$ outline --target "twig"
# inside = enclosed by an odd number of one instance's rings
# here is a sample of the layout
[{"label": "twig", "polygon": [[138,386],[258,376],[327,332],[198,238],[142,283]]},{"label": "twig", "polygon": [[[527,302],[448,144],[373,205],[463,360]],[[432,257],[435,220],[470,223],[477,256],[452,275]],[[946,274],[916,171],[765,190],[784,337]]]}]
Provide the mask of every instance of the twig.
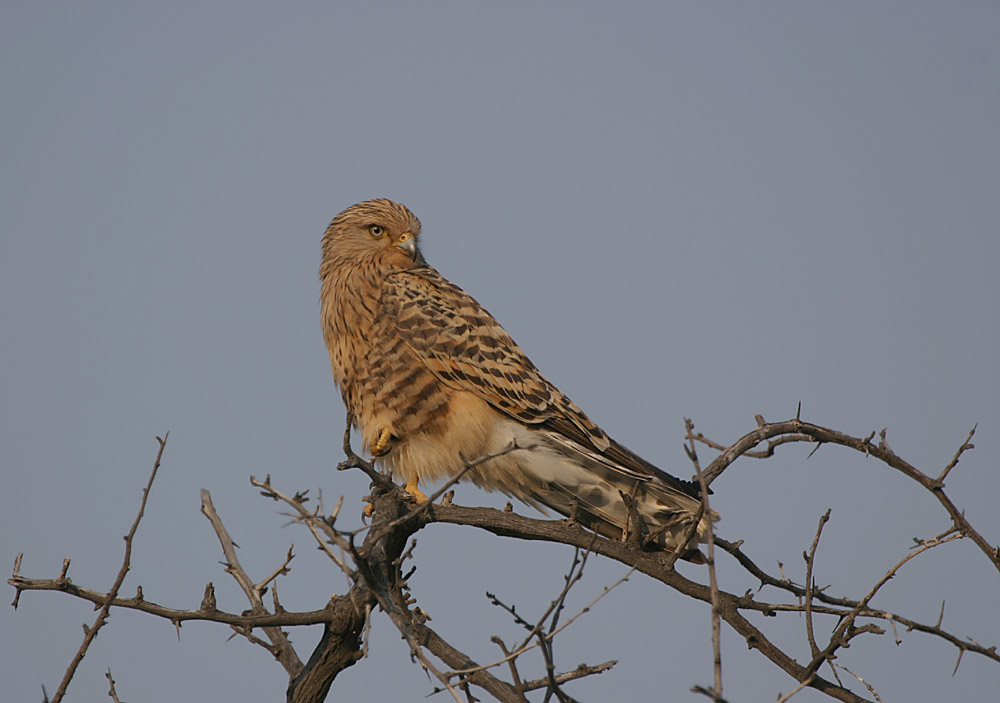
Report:
[{"label": "twig", "polygon": [[346,424],[342,446],[346,459],[338,464],[337,471],[341,471],[353,468],[358,468],[365,472],[373,482],[381,486],[392,483],[390,479],[377,471],[372,462],[367,461],[355,453],[351,445],[351,430],[354,423],[354,416],[349,410],[346,415]]},{"label": "twig", "polygon": [[266,578],[261,582],[255,586],[255,590],[262,595],[267,585],[282,575],[286,575],[291,571],[288,567],[289,564],[294,557],[293,550],[294,545],[290,545],[285,560],[281,566],[280,566]]},{"label": "twig", "polygon": [[[862,439],[840,432],[802,421],[797,419],[773,423],[759,423],[758,428],[742,437],[723,451],[705,470],[706,483],[710,484],[737,458],[745,454],[760,443],[775,437],[781,437],[789,442],[815,442],[841,445],[874,457],[915,481],[931,492],[948,513],[958,531],[969,537],[1000,572],[1000,547],[991,544],[973,527],[964,514],[945,493],[941,482],[919,470],[895,454],[884,439],[884,432],[878,445],[872,444],[875,432]],[[967,440],[959,449],[957,457],[972,447]]]},{"label": "twig", "polygon": [[945,467],[937,478],[935,482],[943,487],[945,479],[951,471],[959,462],[961,456],[965,451],[973,449],[975,445],[971,444],[971,440],[975,433],[978,426],[978,422],[970,431],[966,439],[953,456],[949,464]]},{"label": "twig", "polygon": [[502,703],[523,703],[523,696],[517,692],[513,686],[496,678],[484,669],[479,667],[471,658],[456,649],[438,635],[433,629],[422,623],[413,623],[412,628],[414,637],[421,642],[436,657],[453,669],[467,668],[476,670],[455,685],[464,688],[467,682],[477,685]]},{"label": "twig", "polygon": [[828,646],[822,651],[817,653],[806,667],[807,671],[815,671],[823,662],[832,658],[837,649],[843,646],[856,634],[860,633],[860,628],[856,629],[854,634],[848,634],[848,630],[854,627],[854,622],[868,603],[877,593],[898,571],[905,564],[920,554],[932,548],[963,537],[951,530],[945,533],[925,542],[890,569],[872,588],[851,612],[840,623],[831,636]]},{"label": "twig", "polygon": [[[711,694],[715,701],[722,701],[723,688],[721,650],[721,633],[719,607],[719,590],[717,580],[714,547],[714,527],[709,517],[709,529],[707,533],[707,562],[709,574],[711,603],[711,633],[713,649],[713,666],[714,682]],[[699,484],[701,497],[701,513],[711,517],[712,513],[708,498],[709,492],[707,483],[704,475],[700,468],[694,439],[690,438],[687,450],[688,456],[694,464]],[[693,422],[685,417],[686,434],[690,436],[693,430]],[[695,522],[695,526],[700,520],[700,514]]]},{"label": "twig", "polygon": [[[236,614],[217,609],[211,601],[203,601],[201,608],[190,610],[171,609],[139,597],[125,598],[117,597],[111,600],[111,607],[140,611],[176,623],[195,621],[214,622],[251,628],[270,626],[298,626],[322,624],[330,620],[329,608],[310,611],[255,614]],[[20,577],[15,584],[23,590],[59,591],[101,606],[108,601],[108,594],[90,589],[70,583],[61,582],[57,579],[31,579]]]},{"label": "twig", "polygon": [[[559,627],[545,635],[546,640],[550,640],[568,627],[580,617],[590,611],[602,598],[622,584],[628,581],[630,576],[638,569],[633,565],[625,574],[610,586],[605,587],[601,593]],[[466,676],[480,671],[484,671],[505,663],[510,659],[506,657],[489,664],[453,670],[449,674]],[[526,639],[522,646],[511,653],[510,657],[517,657],[536,646],[538,642],[530,643]],[[609,543],[613,543],[609,540],[601,540]]]},{"label": "twig", "polygon": [[[666,555],[635,550],[617,541],[601,538],[594,540],[592,534],[562,521],[535,520],[511,513],[485,508],[473,509],[453,505],[435,507],[432,516],[438,522],[472,525],[504,536],[551,541],[584,547],[592,543],[592,551],[617,560],[658,580],[685,595],[711,604],[711,589],[707,586],[691,581],[665,565],[677,556],[677,552]],[[720,615],[735,631],[780,668],[798,680],[809,675],[807,671],[767,638],[765,634],[738,611],[743,607],[766,612],[769,606],[719,590]],[[854,702],[865,700],[845,689],[818,676],[809,685],[840,700]]]},{"label": "twig", "polygon": [[547,635],[551,637],[558,626],[559,619],[569,592],[582,578],[590,551],[581,551],[578,546],[574,551],[570,570],[564,577],[564,586],[560,592],[538,619],[536,624],[530,629],[528,634],[522,642],[519,648],[526,646],[530,640],[543,630],[544,622],[552,615]]},{"label": "twig", "polygon": [[[354,581],[354,570],[342,559],[329,548],[329,542],[333,542],[343,549],[347,548],[347,542],[333,526],[333,522],[342,504],[343,498],[339,501],[334,514],[328,519],[321,516],[319,506],[315,512],[306,509],[300,497],[287,495],[272,487],[269,474],[263,481],[251,476],[250,481],[251,485],[262,489],[262,495],[285,503],[294,509],[298,514],[295,521],[306,525],[321,550],[347,575],[349,582]],[[325,534],[326,540],[320,535],[319,530]]]},{"label": "twig", "polygon": [[779,694],[777,701],[777,703],[785,703],[798,693],[809,685],[816,674],[812,673],[786,694]]},{"label": "twig", "polygon": [[[570,570],[564,577],[564,585],[561,591],[534,625],[523,619],[516,611],[514,607],[505,605],[494,594],[486,593],[493,604],[502,608],[512,615],[517,623],[529,630],[527,637],[516,649],[520,653],[527,651],[526,646],[532,638],[537,638],[537,644],[542,653],[546,672],[546,679],[549,683],[547,695],[555,695],[562,703],[567,703],[573,699],[560,690],[555,671],[553,648],[553,639],[547,638],[543,630],[545,621],[552,617],[548,629],[549,636],[555,631],[569,591],[582,577],[588,553],[581,554],[579,548],[575,548]],[[509,653],[502,642],[498,642],[505,655],[517,685],[519,681],[514,663],[518,655]]]},{"label": "twig", "polygon": [[708,689],[699,685],[695,685],[690,689],[692,693],[700,694],[712,699],[713,703],[727,703],[727,701],[723,698],[713,689]]},{"label": "twig", "polygon": [[525,690],[524,685],[517,668],[516,661],[516,657],[512,656],[502,639],[498,636],[494,636],[489,639],[499,647],[505,658],[514,684],[514,689],[523,699]]},{"label": "twig", "polygon": [[111,670],[109,667],[105,675],[109,683],[109,687],[108,696],[112,699],[113,703],[121,703],[116,691],[115,682],[112,676]]},{"label": "twig", "polygon": [[[159,448],[148,480],[143,492],[138,513],[128,533],[125,537],[125,551],[122,565],[93,625],[89,628],[85,627],[85,638],[66,671],[56,692],[52,699],[52,703],[59,703],[64,697],[69,684],[92,642],[101,628],[106,624],[112,604],[130,568],[133,542],[138,526],[144,514],[150,490],[157,473],[169,433],[167,431],[162,439],[157,437]],[[61,578],[65,579],[65,569],[68,565],[68,559]]]},{"label": "twig", "polygon": [[[211,496],[208,490],[201,489],[201,511],[212,525],[225,556],[225,571],[233,577],[244,592],[251,605],[251,612],[255,614],[268,614],[263,604],[262,597],[263,582],[259,588],[248,575],[239,562],[234,543],[212,503]],[[262,629],[270,641],[272,647],[266,647],[276,657],[291,678],[302,672],[303,665],[287,636],[279,627],[265,625]],[[252,641],[249,628],[237,628],[238,632]],[[291,550],[289,556],[282,568],[286,566],[291,557]]]},{"label": "twig", "polygon": [[873,686],[864,679],[843,665],[837,664],[837,667],[845,671],[856,679],[867,688],[867,689],[873,696],[878,703],[882,703],[882,700]]},{"label": "twig", "polygon": [[803,554],[806,564],[806,584],[804,598],[805,613],[807,637],[812,656],[817,656],[820,651],[815,639],[812,612],[813,593],[815,587],[813,573],[816,551],[824,526],[829,520],[831,513],[830,508],[821,516],[816,533],[808,554]]},{"label": "twig", "polygon": [[[573,680],[592,675],[604,673],[614,667],[619,661],[613,660],[597,665],[590,666],[582,664],[574,670],[561,674],[555,675],[555,682],[560,685]],[[525,692],[544,688],[550,685],[550,679],[547,677],[530,681],[523,683],[523,689]]]},{"label": "twig", "polygon": [[[23,552],[19,552],[15,559],[11,579],[20,579],[20,569],[23,556]],[[15,596],[11,604],[14,610],[18,609],[20,595],[23,589],[17,588],[15,590]]]}]

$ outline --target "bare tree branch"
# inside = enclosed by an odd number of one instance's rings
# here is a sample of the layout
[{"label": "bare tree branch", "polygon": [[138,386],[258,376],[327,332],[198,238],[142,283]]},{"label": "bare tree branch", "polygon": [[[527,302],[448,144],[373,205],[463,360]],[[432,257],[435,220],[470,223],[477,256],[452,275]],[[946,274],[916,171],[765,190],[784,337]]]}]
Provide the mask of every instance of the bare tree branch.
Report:
[{"label": "bare tree branch", "polygon": [[[707,541],[707,561],[711,598],[711,631],[713,651],[713,664],[714,684],[712,690],[706,690],[699,687],[694,687],[710,696],[717,703],[725,703],[722,697],[723,686],[722,678],[721,639],[719,607],[719,592],[716,573],[714,543],[714,526],[710,522]],[[689,442],[686,448],[687,454],[693,464],[699,485],[701,498],[701,510],[695,522],[699,522],[702,514],[712,515],[709,500],[709,489],[698,459],[695,442],[692,436],[693,422],[685,417],[686,434]]]},{"label": "bare tree branch", "polygon": [[[140,522],[144,514],[150,490],[157,474],[169,432],[162,438],[156,437],[159,446],[149,478],[143,492],[138,513],[128,533],[124,538],[126,547],[122,565],[92,626],[88,628],[84,625],[85,637],[64,675],[56,692],[52,699],[52,703],[58,703],[62,700],[71,681],[88,648],[108,619],[113,602],[131,566],[131,556],[134,538]],[[68,581],[65,576],[70,561],[66,560],[59,580]]]},{"label": "bare tree branch", "polygon": [[[974,447],[967,441],[961,445],[952,461],[937,478],[933,478],[913,466],[895,454],[886,442],[884,430],[878,445],[872,444],[875,432],[863,439],[796,419],[782,422],[767,423],[760,419],[757,429],[745,435],[724,450],[705,470],[705,480],[709,485],[737,459],[765,440],[781,436],[787,442],[814,442],[835,444],[853,449],[867,456],[872,456],[917,482],[932,493],[948,513],[958,531],[971,539],[1000,572],[1000,547],[990,544],[973,527],[945,493],[943,479],[955,465],[963,452]],[[974,428],[969,435],[970,440],[974,432]]]},{"label": "bare tree branch", "polygon": [[[255,614],[268,614],[263,604],[262,597],[264,587],[272,578],[276,578],[278,574],[287,571],[287,565],[291,558],[291,549],[285,562],[274,574],[259,585],[255,584],[242,567],[237,556],[235,546],[213,505],[209,491],[201,489],[201,511],[211,523],[222,548],[226,560],[224,564],[226,572],[233,576],[244,592],[251,605],[251,612]],[[281,664],[289,676],[295,677],[301,670],[303,666],[286,634],[278,626],[266,626],[262,628],[272,644],[267,648]],[[237,628],[237,632],[248,633],[248,629]]]},{"label": "bare tree branch", "polygon": [[819,655],[819,649],[814,634],[812,606],[815,587],[813,572],[816,552],[823,528],[830,518],[831,511],[829,508],[820,519],[815,536],[808,554],[802,553],[806,563],[806,586],[803,600],[805,609],[805,614],[807,637],[813,657]]},{"label": "bare tree branch", "polygon": [[106,677],[109,683],[109,687],[108,696],[112,699],[113,703],[121,703],[118,696],[116,689],[115,682],[112,676],[110,668],[106,671]]},{"label": "bare tree branch", "polygon": [[[225,622],[238,634],[272,652],[289,674],[288,702],[317,703],[325,699],[336,676],[364,656],[368,626],[377,609],[385,613],[407,643],[414,659],[455,701],[474,700],[471,685],[504,703],[526,703],[525,693],[539,690],[563,703],[575,700],[561,687],[568,682],[606,671],[614,662],[557,673],[553,648],[556,637],[638,570],[681,594],[711,606],[714,684],[711,688],[696,686],[693,691],[722,702],[720,620],[796,681],[796,686],[777,700],[786,701],[805,688],[814,688],[837,700],[856,702],[881,699],[868,681],[833,660],[856,637],[887,632],[877,621],[888,622],[898,643],[896,624],[950,642],[958,651],[956,670],[966,651],[1000,663],[996,647],[957,637],[943,629],[943,602],[937,622],[930,626],[869,605],[874,597],[910,560],[930,549],[968,536],[999,570],[1000,554],[976,530],[945,493],[944,482],[971,445],[975,427],[942,471],[934,478],[898,457],[887,444],[885,431],[858,438],[800,421],[799,414],[792,420],[772,424],[757,416],[757,428],[727,447],[706,439],[686,420],[686,447],[704,496],[697,517],[685,525],[679,548],[673,552],[645,551],[650,544],[631,528],[632,539],[608,540],[571,521],[529,518],[507,511],[451,505],[449,488],[463,476],[456,476],[427,501],[414,506],[412,497],[350,448],[350,417],[344,437],[345,460],[337,469],[358,468],[372,479],[372,524],[351,531],[337,528],[343,496],[330,516],[321,507],[307,508],[308,491],[286,493],[272,486],[270,478],[250,481],[266,497],[286,504],[293,521],[305,525],[317,546],[347,579],[347,593],[333,596],[323,609],[287,613],[278,600],[277,580],[289,574],[293,551],[264,579],[255,583],[239,564],[235,546],[206,492],[202,493],[202,510],[212,524],[224,553],[226,571],[239,583],[252,607],[239,615],[219,610],[212,583],[207,585],[199,608],[181,611],[145,601],[140,587],[131,599],[117,595],[130,563],[132,542],[165,444],[163,439],[137,517],[126,540],[125,562],[107,594],[75,585],[68,577],[69,559],[56,579],[32,579],[21,576],[21,554],[17,557],[9,583],[16,589],[13,606],[25,590],[55,590],[93,603],[102,609],[64,680],[66,684],[112,607],[130,608],[172,621],[178,628],[186,620]],[[770,457],[778,446],[801,442],[842,445],[876,459],[921,484],[943,506],[952,527],[934,539],[922,540],[859,599],[832,595],[815,584],[818,546],[829,511],[821,518],[805,561],[805,586],[791,582],[779,564],[779,575],[767,574],[743,551],[742,542],[730,543],[711,532],[707,537],[708,584],[685,577],[673,569],[677,559],[691,549],[700,517],[710,510],[708,486],[741,456]],[[526,631],[523,641],[509,649],[497,635],[491,638],[500,648],[503,658],[481,665],[433,630],[406,581],[413,572],[415,534],[435,522],[473,526],[501,536],[575,546],[573,561],[559,593],[537,619],[528,620],[490,594],[494,604],[507,610]],[[573,616],[564,619],[567,593],[579,582],[590,553],[613,559],[629,567],[627,573]],[[809,660],[804,666],[745,616],[753,612],[771,616],[786,612],[804,614]],[[737,567],[761,582],[757,593],[738,595],[719,588],[715,545],[733,557]],[[303,665],[282,627],[323,624],[324,636]],[[520,657],[537,648],[545,676],[527,681],[519,674]],[[721,453],[702,472],[695,443],[718,449]],[[837,671],[847,671],[865,689],[859,695],[841,681]],[[757,597],[768,587],[790,602],[768,602]],[[826,616],[837,619],[823,643],[821,633]],[[500,454],[466,461],[466,471]],[[833,671],[833,682],[818,675],[824,663]],[[270,587],[273,613],[264,605],[263,596]],[[117,700],[109,670],[110,696]],[[432,503],[444,494],[445,504]],[[521,449],[512,445],[499,453]],[[64,696],[64,684],[54,700]],[[267,640],[254,633],[261,628]]]}]

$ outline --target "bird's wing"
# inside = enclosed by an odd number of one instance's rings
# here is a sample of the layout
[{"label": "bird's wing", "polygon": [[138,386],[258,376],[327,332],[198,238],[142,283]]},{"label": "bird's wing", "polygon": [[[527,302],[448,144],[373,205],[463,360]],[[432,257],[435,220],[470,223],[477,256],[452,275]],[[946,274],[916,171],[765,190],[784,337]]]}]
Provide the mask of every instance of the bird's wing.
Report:
[{"label": "bird's wing", "polygon": [[392,273],[385,280],[380,302],[380,323],[393,325],[403,342],[440,380],[450,387],[473,392],[494,407],[522,422],[533,425],[547,423],[557,431],[564,431],[604,452],[612,442],[574,403],[546,380],[503,328],[477,301],[429,266]]}]

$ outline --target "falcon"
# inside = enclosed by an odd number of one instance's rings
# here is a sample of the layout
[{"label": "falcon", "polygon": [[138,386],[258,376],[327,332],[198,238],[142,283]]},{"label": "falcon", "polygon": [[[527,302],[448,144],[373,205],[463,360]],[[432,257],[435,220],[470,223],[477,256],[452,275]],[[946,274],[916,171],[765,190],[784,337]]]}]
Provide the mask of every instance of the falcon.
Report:
[{"label": "falcon", "polygon": [[[503,492],[543,511],[549,508],[613,539],[638,534],[645,549],[674,550],[701,509],[698,485],[671,476],[619,444],[543,376],[503,328],[475,299],[446,279],[425,261],[419,247],[421,222],[406,206],[383,198],[352,205],[334,218],[323,236],[320,299],[322,328],[336,385],[362,436],[363,446],[383,469],[406,482],[406,489],[420,501],[426,500],[418,484],[452,478],[467,470],[463,478],[486,490]],[[717,514],[701,515],[692,544],[705,539]],[[682,557],[700,562],[700,552],[690,547]],[[469,469],[475,459],[498,455]]]}]

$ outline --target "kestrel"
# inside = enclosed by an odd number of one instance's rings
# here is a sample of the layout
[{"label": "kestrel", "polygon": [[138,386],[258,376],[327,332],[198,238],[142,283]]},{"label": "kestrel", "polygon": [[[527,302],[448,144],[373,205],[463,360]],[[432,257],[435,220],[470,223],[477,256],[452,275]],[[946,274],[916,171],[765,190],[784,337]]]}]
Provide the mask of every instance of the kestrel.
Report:
[{"label": "kestrel", "polygon": [[[544,511],[545,506],[575,519],[606,537],[621,538],[629,531],[640,535],[646,548],[673,549],[700,508],[699,487],[669,475],[610,438],[576,405],[546,379],[499,324],[478,302],[427,264],[418,247],[421,223],[407,207],[383,198],[357,204],[336,215],[323,236],[320,273],[322,326],[336,385],[362,434],[363,447],[396,477],[405,480],[408,491],[423,500],[417,484],[457,476],[470,460],[500,452],[515,442],[517,448],[472,468],[464,477],[483,489],[500,491]],[[705,537],[716,515],[701,517],[693,544]],[[698,562],[700,553],[690,548],[684,557]],[[626,500],[634,497],[631,525]]]}]

